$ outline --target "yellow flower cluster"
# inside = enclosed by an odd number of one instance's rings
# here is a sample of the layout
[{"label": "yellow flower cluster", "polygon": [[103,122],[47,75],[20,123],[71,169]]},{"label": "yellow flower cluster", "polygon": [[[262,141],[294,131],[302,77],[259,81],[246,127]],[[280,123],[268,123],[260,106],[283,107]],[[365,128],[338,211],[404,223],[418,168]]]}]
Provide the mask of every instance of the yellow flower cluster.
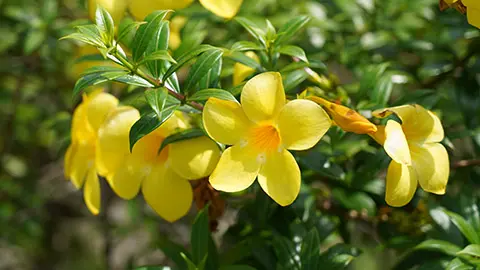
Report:
[{"label": "yellow flower cluster", "polygon": [[72,122],[71,143],[65,155],[65,175],[78,188],[84,187],[84,199],[87,206],[93,214],[98,214],[100,210],[100,187],[97,175],[104,176],[112,188],[121,198],[130,199],[136,196],[140,189],[146,201],[160,216],[169,221],[174,221],[185,215],[190,208],[193,197],[192,189],[188,180],[193,180],[203,178],[211,174],[220,156],[220,151],[216,143],[204,136],[190,140],[173,143],[166,146],[158,153],[163,140],[171,134],[189,127],[187,119],[181,114],[176,114],[154,131],[138,141],[130,153],[129,148],[129,132],[131,127],[140,117],[139,113],[135,108],[127,106],[118,106],[118,101],[113,95],[97,91],[85,97],[74,113]]},{"label": "yellow flower cluster", "polygon": [[401,121],[388,120],[385,125],[376,126],[354,110],[318,97],[287,101],[280,72],[267,72],[255,76],[244,85],[240,98],[240,102],[210,98],[206,103],[202,115],[204,129],[211,138],[219,143],[231,146],[221,153],[216,143],[206,136],[176,142],[161,148],[163,140],[170,135],[190,127],[185,115],[178,112],[158,128],[138,141],[130,153],[129,146],[129,130],[140,117],[139,112],[133,107],[118,105],[118,100],[112,95],[97,90],[85,97],[73,114],[71,142],[65,157],[65,174],[77,188],[84,187],[84,197],[86,204],[92,213],[98,214],[100,207],[100,187],[97,175],[103,176],[118,196],[124,199],[132,199],[141,191],[146,201],[160,216],[169,221],[174,221],[186,214],[191,206],[193,195],[189,181],[209,177],[210,184],[218,191],[237,192],[247,189],[257,179],[260,186],[274,201],[283,206],[291,204],[300,193],[301,175],[298,164],[289,150],[305,150],[315,146],[333,123],[348,132],[369,135],[382,145],[392,161],[388,167],[386,185],[386,202],[393,206],[403,206],[411,200],[419,183],[425,191],[437,194],[444,194],[449,174],[449,161],[447,151],[439,142],[443,140],[444,132],[439,118],[419,105],[407,105],[374,111],[373,116],[383,118],[395,113]]}]

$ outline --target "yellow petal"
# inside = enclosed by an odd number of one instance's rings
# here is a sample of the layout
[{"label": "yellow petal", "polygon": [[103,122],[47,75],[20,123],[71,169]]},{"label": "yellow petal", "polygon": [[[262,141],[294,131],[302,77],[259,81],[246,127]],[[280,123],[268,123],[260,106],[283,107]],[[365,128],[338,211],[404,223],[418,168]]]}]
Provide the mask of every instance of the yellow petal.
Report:
[{"label": "yellow petal", "polygon": [[371,134],[369,134],[376,142],[383,146],[384,145],[386,136],[385,131],[385,126],[383,125],[379,125],[377,126],[377,130],[375,133]]},{"label": "yellow petal", "polygon": [[480,28],[480,4],[477,2],[476,1],[477,7],[478,8],[474,8],[469,6],[467,8],[467,18],[469,23],[474,26],[478,28]]},{"label": "yellow petal", "polygon": [[184,216],[190,208],[193,198],[193,194],[191,186],[187,179],[182,178],[171,170],[166,168],[163,166],[159,166],[154,170],[152,171],[151,175],[147,177],[142,185],[142,192],[146,201],[161,217],[170,222],[172,222]]},{"label": "yellow petal", "polygon": [[[252,68],[243,64],[237,62],[237,63],[234,64],[233,79],[233,83],[234,85],[238,85],[244,81],[244,80],[255,72],[255,69]],[[259,58],[258,57],[254,52],[250,51],[245,53],[246,56],[253,59],[257,62],[259,62]]]},{"label": "yellow petal", "polygon": [[138,20],[142,20],[151,13],[156,10],[166,10],[171,9],[173,10],[182,9],[190,5],[194,0],[131,0],[130,3],[129,8],[132,15]]},{"label": "yellow petal", "polygon": [[89,15],[92,20],[95,21],[95,14],[97,6],[97,4],[101,6],[107,10],[109,12],[113,19],[116,24],[118,24],[124,16],[127,7],[128,1],[126,0],[89,0]]},{"label": "yellow petal", "polygon": [[[462,2],[467,8],[476,9],[480,9],[480,2],[476,0],[462,0]],[[453,1],[451,0],[446,0],[449,1]]]},{"label": "yellow petal", "polygon": [[277,72],[267,72],[255,76],[246,83],[241,94],[241,103],[247,117],[252,121],[256,122],[273,120],[278,114],[285,104],[286,101],[281,74]]},{"label": "yellow petal", "polygon": [[418,184],[416,175],[415,171],[412,166],[403,165],[394,161],[392,161],[388,167],[386,183],[386,195],[385,199],[388,204],[395,207],[400,207],[406,205],[413,197],[415,193]]},{"label": "yellow petal", "polygon": [[206,103],[203,112],[203,121],[204,127],[209,136],[214,139],[214,140],[223,144],[232,145],[238,143],[246,134],[251,123],[249,119],[246,116],[241,106],[237,102],[222,100],[215,98],[210,98]]},{"label": "yellow petal", "polygon": [[92,140],[96,136],[94,131],[89,123],[87,116],[87,110],[88,104],[83,102],[75,109],[72,118],[71,138],[72,142],[83,142]]},{"label": "yellow petal", "polygon": [[100,128],[98,132],[98,138],[96,142],[96,167],[99,174],[107,177],[120,167],[123,163],[126,157],[130,154],[129,147],[129,135],[130,129],[133,125],[140,117],[139,113],[135,108],[127,106],[123,106],[118,108],[109,115]]},{"label": "yellow petal", "polygon": [[282,142],[285,148],[293,150],[305,150],[311,148],[321,139],[331,126],[331,120],[325,111],[318,105],[311,100],[298,99],[287,103],[280,113],[278,120],[278,128]]},{"label": "yellow petal", "polygon": [[234,145],[224,151],[215,169],[209,179],[211,184],[215,189],[227,192],[236,192],[241,191],[249,187],[254,181],[258,174],[261,164],[261,163],[257,158],[258,153],[254,151],[248,146]]},{"label": "yellow petal", "polygon": [[71,181],[78,190],[83,184],[89,170],[94,168],[95,152],[95,147],[92,141],[92,144],[86,143],[78,143],[72,150],[71,154],[69,174]]},{"label": "yellow petal", "polygon": [[170,144],[169,153],[169,160],[173,170],[183,178],[191,180],[203,178],[211,174],[219,160],[220,156],[220,151],[215,142],[204,136],[202,137],[182,141]]},{"label": "yellow petal", "polygon": [[279,152],[274,152],[267,156],[266,160],[259,173],[258,178],[259,183],[264,191],[276,202],[281,206],[285,206],[291,204],[299,194],[301,177],[299,167],[291,153],[284,149]]},{"label": "yellow petal", "polygon": [[155,130],[153,132],[160,136],[166,137],[172,134],[180,131],[189,127],[190,126],[188,122],[188,117],[180,111],[176,111],[170,118],[159,127]]},{"label": "yellow petal", "polygon": [[98,215],[100,210],[101,200],[100,185],[98,177],[95,170],[93,168],[88,171],[88,173],[84,188],[84,193],[83,191],[84,199],[85,203],[92,214],[97,215]]},{"label": "yellow petal", "polygon": [[134,198],[138,193],[140,189],[142,182],[149,173],[150,173],[151,167],[140,164],[131,155],[117,170],[111,173],[108,177],[108,181],[111,187],[118,196],[124,199],[128,200]]},{"label": "yellow petal", "polygon": [[373,112],[374,117],[385,117],[394,112],[402,121],[402,127],[408,141],[416,141],[417,143],[440,142],[444,137],[444,130],[438,117],[428,110],[419,105],[414,104],[412,105],[406,105],[378,110]]},{"label": "yellow petal", "polygon": [[119,102],[117,98],[110,94],[101,92],[95,95],[89,99],[88,104],[86,108],[87,113],[87,117],[90,125],[96,133],[100,127],[105,120],[108,114],[114,110],[117,106]]},{"label": "yellow petal", "polygon": [[450,169],[449,168],[449,159],[448,154],[444,146],[439,143],[430,143],[419,146],[417,145],[411,145],[412,160],[412,164],[417,174],[420,185],[425,191],[441,195],[445,193],[446,186],[448,181]]},{"label": "yellow petal", "polygon": [[399,123],[393,120],[388,120],[385,129],[385,139],[384,148],[387,154],[395,161],[399,163],[407,165],[411,165],[411,158],[408,143],[403,132],[402,127]]},{"label": "yellow petal", "polygon": [[243,0],[200,0],[200,3],[207,9],[218,16],[229,19],[232,18],[236,15],[240,8],[242,4]]}]

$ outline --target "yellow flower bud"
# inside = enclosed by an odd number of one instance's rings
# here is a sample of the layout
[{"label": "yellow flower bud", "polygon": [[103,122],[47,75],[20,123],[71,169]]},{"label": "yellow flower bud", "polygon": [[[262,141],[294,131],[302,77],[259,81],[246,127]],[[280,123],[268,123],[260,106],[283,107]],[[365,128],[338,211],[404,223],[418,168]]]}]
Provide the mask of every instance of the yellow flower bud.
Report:
[{"label": "yellow flower bud", "polygon": [[332,118],[336,125],[337,125],[345,131],[360,134],[369,134],[377,132],[377,127],[372,123],[364,117],[354,110],[347,107],[330,102],[322,98],[314,96],[312,96],[307,98],[309,99],[317,103],[317,104],[322,105]]}]

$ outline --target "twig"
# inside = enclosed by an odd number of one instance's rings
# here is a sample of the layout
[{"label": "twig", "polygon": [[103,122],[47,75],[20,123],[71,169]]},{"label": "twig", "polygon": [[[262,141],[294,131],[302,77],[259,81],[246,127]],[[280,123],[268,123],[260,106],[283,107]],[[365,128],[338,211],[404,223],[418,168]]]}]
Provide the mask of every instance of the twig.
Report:
[{"label": "twig", "polygon": [[476,166],[480,166],[480,160],[476,159],[474,160],[461,160],[456,162],[452,164],[452,169],[456,169],[465,167]]}]

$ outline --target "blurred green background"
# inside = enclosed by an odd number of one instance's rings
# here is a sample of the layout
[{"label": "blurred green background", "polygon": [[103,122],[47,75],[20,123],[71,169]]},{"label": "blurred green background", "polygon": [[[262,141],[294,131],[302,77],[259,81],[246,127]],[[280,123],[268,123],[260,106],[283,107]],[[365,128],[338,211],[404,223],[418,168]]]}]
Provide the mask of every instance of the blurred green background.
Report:
[{"label": "blurred green background", "polygon": [[[341,264],[320,269],[342,269],[345,264],[351,269],[451,269],[457,250],[451,246],[463,249],[480,233],[479,196],[480,159],[480,31],[466,22],[466,18],[454,10],[439,11],[438,0],[245,0],[239,14],[260,22],[267,18],[277,27],[300,14],[309,15],[312,19],[305,29],[296,36],[293,43],[303,48],[314,65],[313,69],[329,79],[328,87],[317,86],[316,91],[360,111],[415,102],[435,111],[442,120],[447,135],[443,143],[449,152],[451,163],[451,175],[445,197],[427,194],[419,190],[410,204],[402,208],[389,208],[384,201],[384,177],[389,158],[369,137],[345,133],[333,127],[324,140],[311,151],[296,153],[303,172],[301,195],[291,207],[278,207],[255,185],[246,196],[225,197],[227,207],[213,236],[218,246],[220,261],[241,262],[259,269],[295,269],[296,246],[313,227],[318,231],[321,253],[342,242]],[[73,41],[58,41],[61,37],[73,32],[73,26],[88,23],[87,2],[80,0],[0,0],[0,269],[129,269],[143,265],[175,265],[166,248],[172,242],[188,248],[191,225],[197,211],[193,209],[188,216],[173,224],[161,220],[139,199],[124,201],[114,196],[106,183],[102,183],[104,207],[100,216],[92,216],[84,206],[82,196],[63,176],[63,154],[69,143],[71,113],[75,105],[70,92],[87,59],[75,60],[88,53]],[[178,14],[189,17],[180,35],[186,44],[209,44],[228,48],[237,41],[252,39],[236,21],[225,21],[208,12],[196,3]],[[291,93],[298,93],[312,85],[302,68],[289,73],[293,82]],[[139,91],[126,92],[123,85],[104,86],[126,102],[135,103]],[[221,73],[227,85],[231,79],[232,63]],[[457,213],[467,225],[446,214],[445,209]],[[174,54],[177,58],[188,46],[181,47]],[[464,269],[475,269],[473,264],[465,264]]]}]

